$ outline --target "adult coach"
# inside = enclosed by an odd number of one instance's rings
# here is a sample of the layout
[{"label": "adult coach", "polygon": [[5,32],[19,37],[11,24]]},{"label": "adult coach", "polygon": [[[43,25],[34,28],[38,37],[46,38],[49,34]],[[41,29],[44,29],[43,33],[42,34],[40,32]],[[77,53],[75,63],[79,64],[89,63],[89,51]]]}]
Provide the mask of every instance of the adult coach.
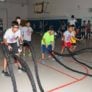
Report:
[{"label": "adult coach", "polygon": [[72,15],[70,20],[68,22],[69,25],[74,25],[76,27],[77,20],[76,19],[74,15]]}]

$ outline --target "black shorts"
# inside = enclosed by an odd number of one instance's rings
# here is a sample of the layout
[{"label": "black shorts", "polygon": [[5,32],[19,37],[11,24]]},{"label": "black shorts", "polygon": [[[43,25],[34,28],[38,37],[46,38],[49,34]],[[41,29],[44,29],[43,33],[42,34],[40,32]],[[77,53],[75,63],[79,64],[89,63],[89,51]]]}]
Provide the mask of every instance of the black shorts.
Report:
[{"label": "black shorts", "polygon": [[18,48],[17,43],[11,43],[13,44],[8,44],[13,48],[11,49],[13,50],[9,51],[7,46],[6,45],[2,45],[2,49],[5,56],[6,56],[8,52],[10,54],[14,54],[18,53]]},{"label": "black shorts", "polygon": [[23,42],[23,46],[27,46],[31,45],[31,41],[27,41],[25,39]]},{"label": "black shorts", "polygon": [[14,54],[18,53],[18,47],[17,43],[12,43],[8,44],[12,47],[12,51],[10,51]]}]

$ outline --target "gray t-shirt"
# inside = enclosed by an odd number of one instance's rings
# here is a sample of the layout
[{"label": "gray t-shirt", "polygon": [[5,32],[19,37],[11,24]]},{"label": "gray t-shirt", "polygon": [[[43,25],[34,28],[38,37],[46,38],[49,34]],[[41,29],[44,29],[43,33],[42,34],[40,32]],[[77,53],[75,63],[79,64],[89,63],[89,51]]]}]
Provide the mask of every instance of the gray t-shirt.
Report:
[{"label": "gray t-shirt", "polygon": [[30,41],[31,41],[31,37],[33,30],[31,27],[22,27],[22,30],[23,40]]}]

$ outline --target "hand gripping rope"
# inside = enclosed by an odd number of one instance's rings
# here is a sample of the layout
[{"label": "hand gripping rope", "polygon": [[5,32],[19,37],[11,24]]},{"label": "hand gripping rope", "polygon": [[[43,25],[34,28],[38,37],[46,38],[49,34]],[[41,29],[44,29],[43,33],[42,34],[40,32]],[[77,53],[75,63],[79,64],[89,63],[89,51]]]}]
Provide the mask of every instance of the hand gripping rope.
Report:
[{"label": "hand gripping rope", "polygon": [[15,55],[12,53],[11,55],[5,45],[2,45],[3,52],[5,53],[5,57],[7,58],[8,62],[8,67],[11,78],[14,92],[18,92],[15,78],[13,70],[12,65],[11,57],[14,57],[15,56],[18,60],[22,66],[25,70],[25,71],[27,74],[32,86],[33,92],[37,92],[37,90],[35,82],[33,76],[29,67],[25,61],[20,57],[16,55]]},{"label": "hand gripping rope", "polygon": [[5,57],[7,60],[8,64],[8,68],[10,75],[13,87],[14,92],[18,92],[16,82],[13,70],[12,64],[11,57],[8,52],[8,50],[7,50],[5,45],[1,45],[2,50],[5,55]]}]

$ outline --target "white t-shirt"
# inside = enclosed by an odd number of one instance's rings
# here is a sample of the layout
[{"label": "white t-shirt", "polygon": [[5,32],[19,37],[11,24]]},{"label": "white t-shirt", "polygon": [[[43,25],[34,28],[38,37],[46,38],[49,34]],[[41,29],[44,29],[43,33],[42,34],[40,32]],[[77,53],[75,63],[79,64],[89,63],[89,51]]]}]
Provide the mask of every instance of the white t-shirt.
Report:
[{"label": "white t-shirt", "polygon": [[27,41],[31,41],[31,37],[33,30],[31,27],[23,27],[22,30],[23,35],[23,39]]},{"label": "white t-shirt", "polygon": [[72,19],[68,21],[70,25],[76,25],[77,20],[76,19]]},{"label": "white t-shirt", "polygon": [[7,30],[6,31],[4,35],[4,39],[7,39],[7,43],[16,43],[17,42],[17,38],[20,37],[21,37],[21,33],[19,29],[18,31],[14,33],[12,30],[12,28],[10,28]]},{"label": "white t-shirt", "polygon": [[70,40],[72,36],[70,32],[69,31],[65,31],[63,35],[64,35],[65,39],[63,40],[66,42],[70,42]]}]

